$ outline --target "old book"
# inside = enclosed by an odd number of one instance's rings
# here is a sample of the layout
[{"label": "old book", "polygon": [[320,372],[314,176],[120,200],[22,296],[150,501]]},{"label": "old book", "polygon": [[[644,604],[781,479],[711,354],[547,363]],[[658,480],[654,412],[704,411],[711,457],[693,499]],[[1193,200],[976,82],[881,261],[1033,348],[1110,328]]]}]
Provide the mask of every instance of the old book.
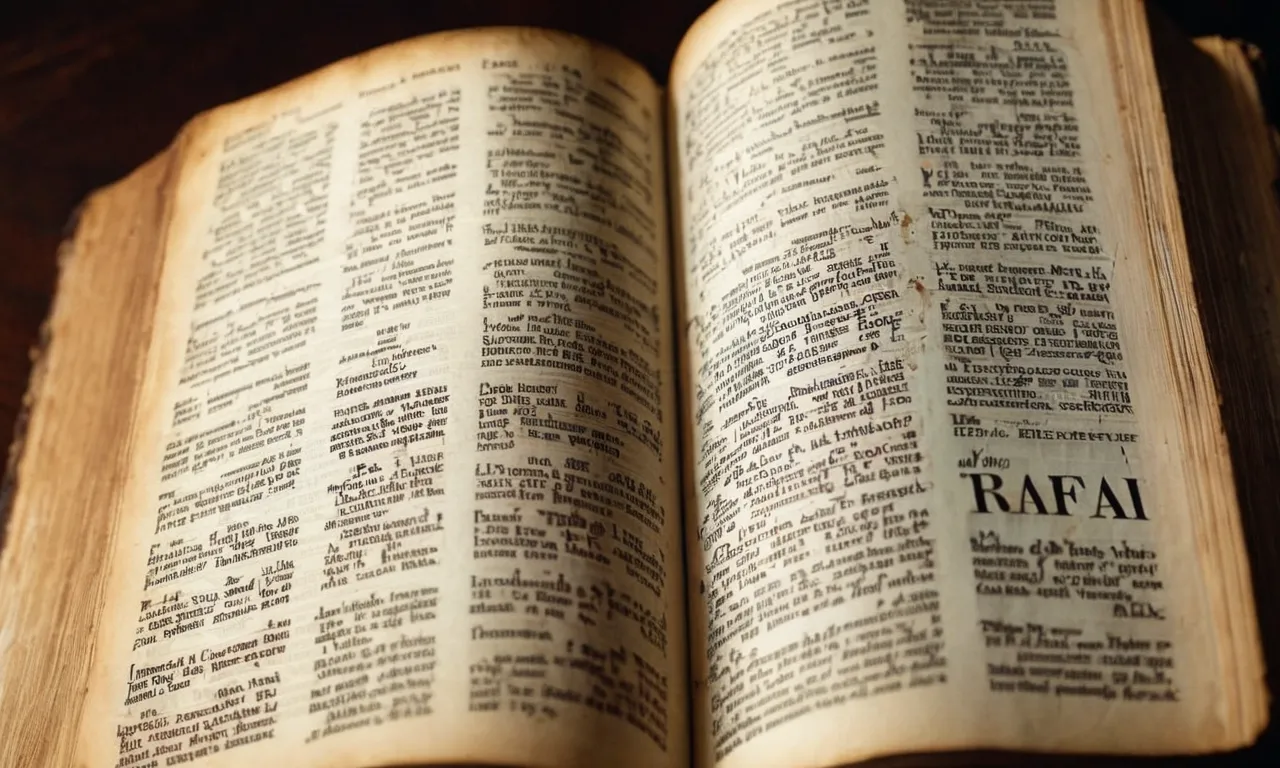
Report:
[{"label": "old book", "polygon": [[[1262,650],[1243,526],[1258,510],[1240,509],[1207,338],[1230,326],[1206,299],[1196,263],[1238,257],[1208,235],[1190,255],[1143,6],[1088,0],[724,0],[687,32],[664,88],[624,54],[562,33],[494,28],[436,35],[382,48],[193,120],[163,155],[88,200],[66,245],[58,293],[13,465],[0,583],[0,765],[109,766],[481,764],[548,766],[833,766],[879,756],[981,750],[1149,755],[1222,751],[1252,743],[1268,721]],[[1256,159],[1272,156],[1237,48],[1206,42],[1221,77],[1199,80],[1224,107],[1197,137],[1234,184],[1212,200],[1184,154],[1186,199],[1210,207],[1233,195],[1246,221],[1233,234],[1269,249],[1278,235]],[[1275,328],[1275,306],[1249,306],[1257,328]],[[1275,435],[1274,409],[1254,411],[1260,434]]]}]

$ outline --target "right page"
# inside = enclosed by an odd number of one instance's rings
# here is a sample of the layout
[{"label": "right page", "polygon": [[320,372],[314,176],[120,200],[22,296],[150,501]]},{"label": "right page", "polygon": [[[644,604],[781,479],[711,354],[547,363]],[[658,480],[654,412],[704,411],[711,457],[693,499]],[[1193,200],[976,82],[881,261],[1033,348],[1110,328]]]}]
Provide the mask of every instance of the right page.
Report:
[{"label": "right page", "polygon": [[692,662],[699,764],[824,766],[890,753],[981,748],[1083,752],[1172,753],[1225,749],[1254,739],[1266,718],[1256,626],[1230,474],[1188,272],[1162,117],[1139,3],[1050,0],[724,1],[700,20],[683,43],[671,75],[673,197],[684,280]]}]

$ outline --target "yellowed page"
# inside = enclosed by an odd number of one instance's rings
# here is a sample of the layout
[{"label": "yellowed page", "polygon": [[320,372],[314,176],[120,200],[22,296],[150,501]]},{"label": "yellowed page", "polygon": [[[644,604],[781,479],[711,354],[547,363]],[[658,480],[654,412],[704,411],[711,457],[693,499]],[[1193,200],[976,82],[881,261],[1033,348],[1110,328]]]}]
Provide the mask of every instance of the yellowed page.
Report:
[{"label": "yellowed page", "polygon": [[359,765],[463,761],[546,766],[686,764],[687,756],[684,622],[660,97],[648,75],[621,56],[569,36],[526,30],[490,30],[434,36],[382,49],[200,119],[189,129],[143,397],[132,467],[83,725],[77,765]]},{"label": "yellowed page", "polygon": [[175,153],[167,150],[106,191],[93,194],[74,218],[75,232],[59,249],[59,275],[54,306],[41,332],[40,343],[10,456],[0,534],[0,692],[0,766],[68,765],[75,742],[92,646],[86,641],[100,620],[107,555],[102,544],[118,523],[111,502],[127,474],[130,419],[136,405],[160,271],[159,260],[175,165]]},{"label": "yellowed page", "polygon": [[1130,27],[1127,69],[1116,64],[1101,1],[725,0],[698,22],[683,43],[670,76],[677,226],[684,278],[692,442],[688,546],[696,753],[702,766],[827,766],[889,753],[977,748],[1170,754],[1226,748],[1252,740],[1265,719],[1257,647],[1238,528],[1215,523],[1236,515],[1214,398],[1185,269],[1165,140],[1126,143],[1121,109],[1161,120],[1154,83],[1133,103],[1114,86],[1115,71],[1150,73],[1143,29]]}]

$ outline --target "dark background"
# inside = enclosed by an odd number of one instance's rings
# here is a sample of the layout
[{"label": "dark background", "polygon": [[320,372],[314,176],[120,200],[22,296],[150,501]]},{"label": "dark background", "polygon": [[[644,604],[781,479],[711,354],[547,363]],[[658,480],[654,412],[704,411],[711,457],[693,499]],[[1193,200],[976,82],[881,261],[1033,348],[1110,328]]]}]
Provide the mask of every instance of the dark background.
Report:
[{"label": "dark background", "polygon": [[[185,122],[200,111],[264,90],[341,58],[389,42],[436,30],[493,24],[534,25],[563,29],[607,42],[644,64],[660,82],[683,32],[710,3],[703,0],[456,0],[452,2],[321,2],[317,0],[142,0],[135,2],[94,2],[90,0],[0,0],[0,239],[0,445],[9,442],[30,369],[29,353],[49,306],[56,274],[55,253],[72,210],[91,190],[118,179],[164,148]],[[1216,34],[1250,41],[1280,67],[1280,0],[1151,0],[1156,12],[1167,16],[1188,35]],[[1233,756],[1229,763],[1238,765],[1280,756],[1280,746],[1274,725],[1255,749]],[[1278,88],[1264,77],[1260,85],[1274,117]],[[1201,766],[1226,764],[1221,758],[1158,763]],[[1165,89],[1178,87],[1165,76]]]}]

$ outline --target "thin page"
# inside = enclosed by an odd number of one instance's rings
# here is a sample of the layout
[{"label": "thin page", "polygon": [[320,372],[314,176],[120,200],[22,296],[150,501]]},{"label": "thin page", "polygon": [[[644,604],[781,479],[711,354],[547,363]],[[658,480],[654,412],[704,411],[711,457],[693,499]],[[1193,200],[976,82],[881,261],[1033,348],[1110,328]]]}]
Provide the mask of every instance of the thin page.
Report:
[{"label": "thin page", "polygon": [[369,765],[410,762],[481,762],[551,766],[595,764],[602,749],[616,751],[616,765],[683,765],[687,759],[683,588],[678,507],[672,340],[659,91],[637,65],[577,38],[525,29],[439,35],[377,51],[201,119],[188,132],[137,445],[80,749],[84,765]]},{"label": "thin page", "polygon": [[[1185,425],[1185,413],[1213,413],[1212,387],[1189,391],[1171,363],[1174,343],[1202,352],[1192,307],[1177,332],[1166,328],[1151,249],[1122,127],[1101,3],[1047,0],[739,1],[718,4],[686,37],[670,77],[678,239],[684,269],[690,417],[689,570],[697,755],[703,766],[825,766],[889,753],[986,747],[1046,751],[1184,752],[1236,746],[1257,731],[1236,707],[1234,648],[1214,637],[1229,613],[1213,591],[1205,487],[1231,487],[1225,458],[1195,453]],[[1238,643],[1255,641],[1241,624]]]}]

